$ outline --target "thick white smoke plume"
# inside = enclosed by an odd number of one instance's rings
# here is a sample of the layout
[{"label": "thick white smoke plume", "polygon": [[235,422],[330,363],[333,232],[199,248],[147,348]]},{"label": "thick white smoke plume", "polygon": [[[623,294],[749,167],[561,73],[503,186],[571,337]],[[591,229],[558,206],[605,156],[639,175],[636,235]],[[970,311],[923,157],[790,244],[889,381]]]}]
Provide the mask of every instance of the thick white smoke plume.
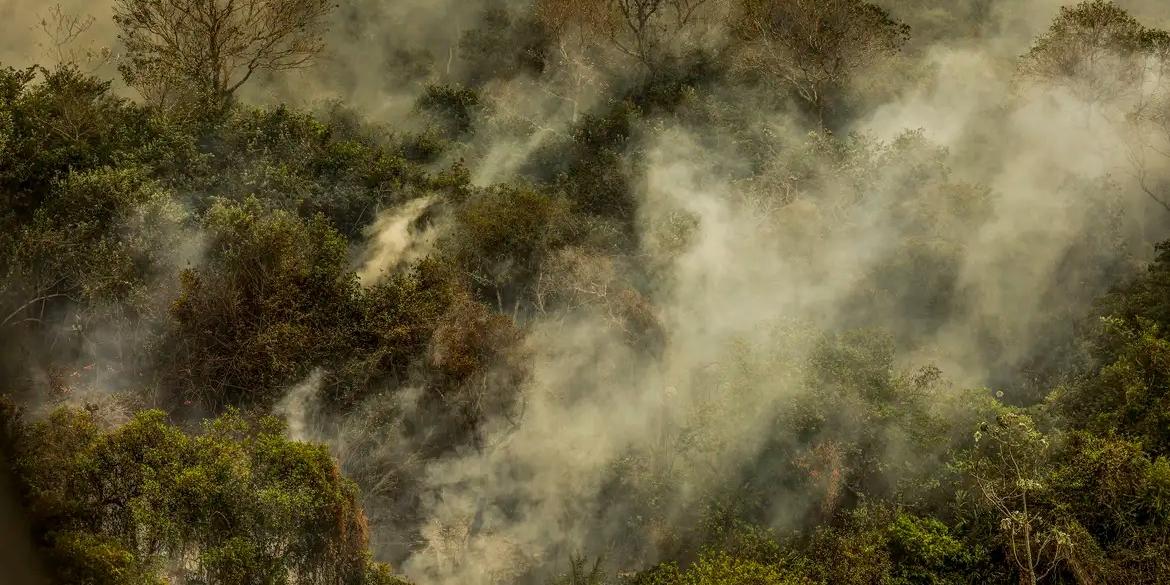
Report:
[{"label": "thick white smoke plume", "polygon": [[316,369],[307,378],[290,389],[279,403],[274,408],[275,414],[282,417],[286,424],[289,437],[294,440],[303,441],[316,440],[316,435],[313,431],[312,423],[315,407],[315,398],[321,387],[323,374],[322,370]]},{"label": "thick white smoke plume", "polygon": [[433,202],[432,197],[422,197],[408,202],[400,207],[383,211],[366,230],[368,241],[360,263],[359,277],[364,284],[371,284],[393,271],[404,262],[424,256],[434,242],[435,230],[428,228],[416,228],[414,225]]},{"label": "thick white smoke plume", "polygon": [[[517,426],[501,424],[489,447],[428,464],[424,492],[426,546],[402,565],[408,576],[425,583],[503,583],[534,567],[562,564],[575,551],[612,557],[631,555],[653,563],[655,548],[634,540],[657,530],[615,503],[614,489],[648,490],[664,506],[656,520],[665,524],[695,522],[694,506],[747,466],[758,465],[763,439],[788,432],[767,427],[780,411],[811,390],[801,366],[818,332],[863,323],[891,322],[908,330],[897,365],[908,368],[935,363],[948,379],[967,386],[995,383],[994,373],[1020,366],[1036,343],[1066,323],[1053,323],[1054,315],[1074,314],[1102,291],[1099,270],[1146,255],[1161,212],[1131,184],[1126,130],[1068,91],[1018,83],[1014,60],[1053,17],[1055,3],[1000,3],[996,8],[1000,35],[922,50],[925,80],[889,103],[878,105],[855,130],[885,142],[847,164],[873,164],[873,168],[836,167],[831,157],[815,158],[826,181],[794,183],[790,192],[761,194],[742,178],[743,166],[711,129],[644,127],[640,144],[649,166],[638,170],[642,251],[665,267],[651,289],[668,341],[653,357],[623,345],[603,313],[532,324],[529,338],[534,374],[524,392],[525,414]],[[867,289],[883,271],[930,260],[908,256],[908,241],[958,260],[951,285],[962,302],[941,323],[917,324],[913,306],[866,305]],[[793,135],[787,119],[760,115],[756,123],[772,132],[779,158],[815,145],[819,137]],[[819,503],[804,493],[775,498],[772,524],[785,529]],[[638,485],[614,488],[613,473],[641,465]],[[663,242],[679,224],[691,226],[673,247]],[[946,179],[926,187],[917,176],[936,172]],[[905,297],[927,299],[925,291],[905,290]]]}]

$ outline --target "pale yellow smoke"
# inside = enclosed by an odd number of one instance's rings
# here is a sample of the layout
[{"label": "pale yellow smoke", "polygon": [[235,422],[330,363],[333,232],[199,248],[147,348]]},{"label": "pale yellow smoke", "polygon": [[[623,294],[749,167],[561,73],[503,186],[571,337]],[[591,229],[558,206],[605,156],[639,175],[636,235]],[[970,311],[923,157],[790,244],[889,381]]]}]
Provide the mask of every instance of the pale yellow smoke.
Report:
[{"label": "pale yellow smoke", "polygon": [[373,284],[394,271],[400,264],[425,255],[434,239],[435,231],[430,229],[416,231],[413,226],[432,203],[434,198],[427,196],[410,201],[399,207],[384,210],[366,230],[367,241],[358,272],[361,282],[366,285]]},{"label": "pale yellow smoke", "polygon": [[[778,409],[809,390],[798,371],[810,338],[775,334],[777,323],[805,322],[820,330],[836,328],[872,274],[898,255],[907,236],[903,204],[913,196],[901,182],[920,160],[887,160],[867,185],[832,184],[794,195],[794,202],[761,207],[733,181],[738,153],[720,147],[719,127],[695,131],[649,122],[635,147],[646,154],[646,166],[631,173],[638,178],[640,240],[649,247],[655,236],[651,228],[679,215],[695,217],[697,226],[681,252],[665,258],[666,272],[651,288],[670,340],[657,360],[624,346],[600,314],[530,324],[533,378],[524,390],[525,416],[484,441],[497,447],[453,456],[428,465],[426,547],[402,565],[410,577],[426,582],[486,585],[506,582],[515,572],[559,562],[559,551],[605,552],[637,545],[615,540],[631,520],[608,508],[604,482],[633,454],[643,454],[670,473],[646,481],[666,480],[675,487],[665,520],[683,517],[702,495],[756,457],[765,438],[786,432],[768,427]],[[955,294],[966,303],[898,358],[904,364],[934,363],[959,384],[983,385],[993,373],[1013,368],[1048,333],[1046,321],[1059,311],[1085,309],[1091,275],[1066,290],[1053,290],[1056,275],[1070,264],[1094,265],[1078,248],[1084,236],[1116,238],[1110,249],[1148,257],[1151,233],[1166,237],[1159,210],[1126,179],[1128,159],[1123,136],[1094,117],[1094,107],[1057,88],[1019,88],[1014,81],[1015,59],[1056,15],[1057,1],[1000,2],[992,12],[994,36],[933,45],[920,55],[929,76],[873,111],[853,129],[887,140],[921,127],[929,140],[950,151],[945,160],[955,179],[988,187],[987,217],[961,220],[947,236],[961,244]],[[704,382],[703,368],[741,357],[726,350],[740,342],[745,353],[779,351],[774,364],[743,381],[736,400],[748,406],[703,419],[701,430],[712,446],[689,451],[674,444],[728,388]],[[801,493],[778,499],[772,523],[785,529],[811,502]],[[764,112],[754,122],[793,143],[791,120]],[[891,457],[912,458],[905,446],[892,439]],[[998,349],[993,356],[981,350],[990,339]],[[651,550],[641,559],[648,564],[656,561]],[[1102,186],[1113,176],[1117,188]]]},{"label": "pale yellow smoke", "polygon": [[308,377],[291,388],[274,408],[274,413],[283,418],[287,426],[287,432],[290,439],[297,441],[310,441],[317,438],[311,424],[311,417],[317,395],[322,383],[323,372],[318,369],[310,373]]}]

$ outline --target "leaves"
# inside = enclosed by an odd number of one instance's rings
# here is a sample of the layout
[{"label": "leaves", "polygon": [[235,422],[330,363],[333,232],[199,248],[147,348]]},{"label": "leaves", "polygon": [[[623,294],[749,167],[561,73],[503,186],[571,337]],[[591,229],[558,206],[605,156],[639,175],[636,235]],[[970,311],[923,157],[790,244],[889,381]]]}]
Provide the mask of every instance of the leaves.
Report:
[{"label": "leaves", "polygon": [[285,575],[304,583],[363,582],[365,578],[389,579],[387,572],[367,564],[367,531],[354,484],[343,478],[324,447],[285,440],[282,426],[273,420],[249,421],[233,411],[207,424],[204,434],[191,437],[167,423],[163,412],[143,411],[122,427],[98,430],[90,412],[64,409],[56,411],[49,420],[30,426],[18,443],[18,468],[46,546],[72,582],[113,583],[154,583],[156,570],[164,567],[190,577],[205,575],[219,582],[270,583],[273,575]]}]

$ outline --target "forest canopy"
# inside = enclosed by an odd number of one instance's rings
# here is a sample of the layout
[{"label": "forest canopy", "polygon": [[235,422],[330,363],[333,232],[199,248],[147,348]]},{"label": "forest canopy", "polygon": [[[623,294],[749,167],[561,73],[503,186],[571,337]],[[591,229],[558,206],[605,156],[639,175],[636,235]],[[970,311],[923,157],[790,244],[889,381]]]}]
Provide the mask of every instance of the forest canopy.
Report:
[{"label": "forest canopy", "polygon": [[120,0],[55,4],[18,0],[1,9],[0,129],[0,453],[18,514],[5,538],[34,552],[12,561],[14,579],[60,584],[719,585],[1170,582],[1170,7],[1154,1],[874,0]]}]

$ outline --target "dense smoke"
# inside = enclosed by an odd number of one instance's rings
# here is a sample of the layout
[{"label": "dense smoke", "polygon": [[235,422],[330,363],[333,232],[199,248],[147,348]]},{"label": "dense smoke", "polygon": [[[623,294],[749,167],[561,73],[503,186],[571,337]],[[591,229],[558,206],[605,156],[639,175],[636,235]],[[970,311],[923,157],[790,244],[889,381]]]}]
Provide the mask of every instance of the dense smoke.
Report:
[{"label": "dense smoke", "polygon": [[428,250],[428,235],[433,237],[433,231],[415,225],[432,203],[431,197],[424,197],[409,202],[400,208],[387,211],[380,214],[367,230],[370,235],[367,247],[360,260],[359,277],[363,283],[370,284],[391,273],[403,263],[423,257]]},{"label": "dense smoke", "polygon": [[[947,30],[978,29],[972,37],[940,37],[903,55],[918,75],[911,85],[863,108],[866,113],[846,129],[881,142],[857,142],[875,151],[844,162],[816,149],[817,135],[803,135],[787,114],[754,111],[750,119],[775,153],[811,153],[814,181],[788,183],[789,193],[761,192],[733,137],[712,126],[647,123],[629,148],[643,165],[628,170],[639,196],[638,239],[655,272],[646,288],[666,336],[663,347],[651,353],[624,345],[605,310],[598,306],[566,318],[528,321],[533,374],[523,390],[523,418],[488,425],[487,447],[428,463],[419,495],[423,504],[422,546],[401,564],[408,575],[422,582],[495,583],[562,566],[572,554],[601,555],[624,567],[650,564],[664,552],[639,508],[649,498],[661,524],[691,526],[703,520],[695,507],[745,475],[768,475],[765,443],[797,442],[796,430],[770,427],[785,408],[816,391],[805,364],[822,331],[876,326],[896,333],[895,367],[905,371],[933,363],[958,387],[1013,383],[1043,340],[1071,336],[1074,318],[1124,270],[1146,258],[1148,242],[1162,232],[1161,210],[1133,187],[1126,133],[1098,109],[1067,91],[1019,82],[1014,61],[1051,20],[1059,2],[972,2],[971,15],[985,21],[946,24]],[[501,159],[527,160],[546,123],[523,141],[496,137],[470,164],[484,184],[509,179]],[[822,503],[822,495],[776,489],[768,523],[779,530],[794,528]],[[948,308],[929,307],[932,291],[917,290],[925,273],[960,300]],[[889,460],[914,459],[896,432],[890,429]],[[528,94],[506,93],[508,101],[543,102],[538,80],[527,82]],[[893,15],[928,26],[931,16],[892,4]],[[759,96],[728,86],[724,99],[742,104],[760,103]],[[613,485],[615,471],[641,466],[632,485]],[[398,240],[407,208],[376,239]],[[1170,14],[1149,3],[1132,8],[1156,22]],[[873,288],[901,291],[883,305]],[[955,271],[930,275],[943,264],[942,257]],[[567,114],[553,110],[553,119],[564,125]],[[949,6],[938,15],[963,13]]]}]

